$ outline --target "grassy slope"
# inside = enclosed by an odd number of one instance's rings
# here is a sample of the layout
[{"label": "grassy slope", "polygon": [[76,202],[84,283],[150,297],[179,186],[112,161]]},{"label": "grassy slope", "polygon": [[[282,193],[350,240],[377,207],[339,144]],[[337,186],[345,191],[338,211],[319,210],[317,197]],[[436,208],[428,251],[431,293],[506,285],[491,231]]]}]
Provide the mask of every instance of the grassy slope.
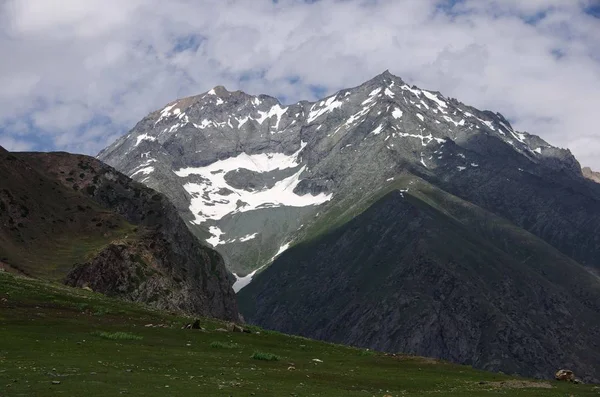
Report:
[{"label": "grassy slope", "polygon": [[[191,320],[161,312],[151,311],[141,306],[110,299],[95,293],[13,276],[0,272],[0,396],[47,396],[62,395],[113,396],[121,394],[153,396],[230,396],[285,396],[361,396],[440,395],[473,396],[499,395],[528,396],[600,395],[600,388],[595,386],[529,381],[418,357],[390,357],[357,349],[264,331],[259,334],[225,333],[214,331],[223,324],[210,320],[201,321],[208,332],[181,329],[181,325]],[[129,332],[143,339],[108,339],[99,332]],[[280,361],[263,361],[250,358],[256,352],[271,353],[280,357]],[[168,328],[144,327],[147,323],[166,324]],[[295,364],[295,370],[287,370],[291,362]],[[322,363],[312,362],[314,358],[322,359]],[[551,384],[551,389],[538,387]]]},{"label": "grassy slope", "polygon": [[[0,192],[0,260],[28,275],[56,280],[61,280],[76,263],[84,262],[113,240],[127,238],[136,238],[136,228],[116,213],[106,210],[75,189],[68,189],[49,177],[31,168],[29,164],[10,153],[0,149],[0,176],[2,183]],[[82,168],[73,171],[67,177],[79,180],[92,171]]]}]

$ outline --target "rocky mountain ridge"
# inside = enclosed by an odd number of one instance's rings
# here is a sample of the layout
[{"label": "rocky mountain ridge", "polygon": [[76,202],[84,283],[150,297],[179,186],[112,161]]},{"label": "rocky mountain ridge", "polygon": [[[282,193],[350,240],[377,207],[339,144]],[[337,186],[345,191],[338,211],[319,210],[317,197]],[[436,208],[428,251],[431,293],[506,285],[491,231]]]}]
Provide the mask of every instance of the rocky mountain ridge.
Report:
[{"label": "rocky mountain ridge", "polygon": [[481,111],[434,91],[422,90],[387,72],[355,88],[342,90],[317,102],[302,101],[285,107],[274,98],[265,95],[253,96],[239,91],[231,92],[220,86],[200,95],[175,101],[145,117],[129,133],[101,152],[97,157],[133,178],[166,194],[174,203],[194,233],[211,244],[224,255],[229,268],[241,276],[263,267],[288,246],[302,240],[305,228],[330,207],[349,207],[362,192],[378,190],[403,170],[413,170],[420,175],[436,177],[443,172],[445,178],[476,172],[490,156],[508,157],[512,167],[534,175],[550,170],[581,179],[581,168],[569,151],[553,147],[539,137],[514,130],[502,115],[488,111]]}]

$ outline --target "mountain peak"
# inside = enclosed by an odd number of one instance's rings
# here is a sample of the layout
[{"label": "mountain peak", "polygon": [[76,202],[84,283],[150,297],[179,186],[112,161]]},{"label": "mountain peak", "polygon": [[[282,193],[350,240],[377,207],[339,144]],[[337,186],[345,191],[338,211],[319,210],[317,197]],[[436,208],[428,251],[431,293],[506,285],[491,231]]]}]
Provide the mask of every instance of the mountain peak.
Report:
[{"label": "mountain peak", "polygon": [[214,87],[214,88],[207,92],[207,94],[215,95],[219,97],[223,97],[228,95],[230,92],[222,85],[218,85]]},{"label": "mountain peak", "polygon": [[399,77],[393,74],[388,70],[390,69],[387,69],[373,78],[369,81],[381,82],[390,83],[388,82],[393,81],[399,83],[404,83],[402,79]]}]

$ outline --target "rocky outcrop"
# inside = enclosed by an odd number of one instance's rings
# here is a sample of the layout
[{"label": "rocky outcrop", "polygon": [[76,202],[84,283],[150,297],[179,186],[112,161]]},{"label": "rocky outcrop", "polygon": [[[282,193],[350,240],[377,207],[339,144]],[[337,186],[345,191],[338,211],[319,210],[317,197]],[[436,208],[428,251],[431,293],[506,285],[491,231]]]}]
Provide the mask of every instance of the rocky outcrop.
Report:
[{"label": "rocky outcrop", "polygon": [[[174,252],[169,242],[159,233],[153,232],[134,242],[114,242],[106,247],[87,263],[76,265],[65,278],[65,284],[76,287],[88,287],[97,292],[131,301],[145,303],[157,308],[231,320],[237,320],[236,306],[231,302],[231,296],[223,293],[228,291],[223,262],[218,254],[210,249],[202,247],[193,247],[183,254]],[[208,270],[216,277],[207,278],[204,273]],[[204,263],[212,264],[210,269],[202,269]]]},{"label": "rocky outcrop", "polygon": [[595,182],[600,183],[600,173],[592,171],[591,168],[587,167],[583,167],[582,170],[583,176]]}]

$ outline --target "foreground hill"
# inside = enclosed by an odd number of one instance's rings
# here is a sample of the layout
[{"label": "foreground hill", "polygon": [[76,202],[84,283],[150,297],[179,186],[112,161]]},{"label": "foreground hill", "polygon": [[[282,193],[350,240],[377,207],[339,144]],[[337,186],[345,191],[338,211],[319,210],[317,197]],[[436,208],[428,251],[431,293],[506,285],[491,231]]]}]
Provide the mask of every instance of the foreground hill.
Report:
[{"label": "foreground hill", "polygon": [[63,282],[80,287],[87,286],[97,291],[129,300],[149,303],[158,308],[190,312],[227,319],[237,319],[237,305],[222,258],[213,250],[200,244],[187,228],[165,196],[137,183],[93,158],[65,153],[10,153],[0,147],[0,227],[0,262],[3,268],[16,273]]},{"label": "foreground hill", "polygon": [[[191,320],[86,291],[13,276],[0,272],[0,389],[3,396],[52,396],[57,395],[116,396],[120,395],[175,396],[199,395],[204,396],[392,396],[415,395],[474,396],[516,395],[523,396],[597,396],[600,390],[596,386],[532,380],[487,372],[426,358],[402,355],[393,357],[368,351],[270,332],[250,327],[251,333],[234,333],[217,331],[227,325],[211,320],[200,320],[203,330],[180,328]],[[270,357],[273,361],[256,359]]]}]

